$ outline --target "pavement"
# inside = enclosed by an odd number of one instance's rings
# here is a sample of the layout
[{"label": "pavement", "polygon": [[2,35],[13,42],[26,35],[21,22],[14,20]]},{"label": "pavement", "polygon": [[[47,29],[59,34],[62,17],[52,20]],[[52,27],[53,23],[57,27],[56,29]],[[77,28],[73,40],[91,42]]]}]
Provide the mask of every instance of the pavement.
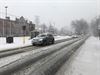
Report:
[{"label": "pavement", "polygon": [[78,51],[74,53],[72,57],[71,55],[71,58],[67,61],[66,62],[60,69],[57,73],[56,75],[100,75],[100,40],[98,38],[94,37],[89,37],[91,38],[88,38],[84,44],[77,50]]}]

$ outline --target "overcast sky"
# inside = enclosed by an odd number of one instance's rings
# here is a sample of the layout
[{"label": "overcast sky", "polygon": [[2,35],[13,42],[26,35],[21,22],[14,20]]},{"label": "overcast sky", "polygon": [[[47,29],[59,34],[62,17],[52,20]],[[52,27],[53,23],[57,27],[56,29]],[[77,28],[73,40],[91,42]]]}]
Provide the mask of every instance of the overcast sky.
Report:
[{"label": "overcast sky", "polygon": [[51,23],[55,23],[55,26],[61,28],[59,27],[65,26],[69,26],[71,21],[75,19],[79,19],[83,18],[87,20],[88,21],[89,21],[96,16],[98,16],[100,13],[100,0],[0,0],[0,12],[3,12],[2,14],[0,13],[0,16],[3,17],[5,10],[4,6],[5,8],[6,4],[8,7],[8,13],[12,15],[9,16],[14,15],[13,17],[16,16],[23,16],[28,19],[33,21],[34,23],[35,16],[40,16],[40,23],[44,23],[49,24],[51,21]]}]

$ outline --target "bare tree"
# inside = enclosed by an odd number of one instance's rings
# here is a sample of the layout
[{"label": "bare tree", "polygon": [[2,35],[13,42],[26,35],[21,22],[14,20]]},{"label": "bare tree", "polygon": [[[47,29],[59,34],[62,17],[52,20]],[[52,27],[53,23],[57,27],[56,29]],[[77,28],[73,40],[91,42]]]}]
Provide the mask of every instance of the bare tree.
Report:
[{"label": "bare tree", "polygon": [[68,27],[62,27],[60,30],[60,35],[71,35],[72,33],[73,32],[69,29],[66,28]]},{"label": "bare tree", "polygon": [[45,23],[41,25],[41,31],[42,33],[46,33],[47,32],[47,28],[48,28]]},{"label": "bare tree", "polygon": [[54,34],[54,29],[53,25],[50,24],[48,28],[48,32]]},{"label": "bare tree", "polygon": [[74,22],[73,20],[71,24],[74,29],[74,32],[79,35],[82,34],[87,34],[89,30],[88,31],[89,28],[88,23],[83,19],[79,20],[75,20]]},{"label": "bare tree", "polygon": [[91,29],[94,36],[99,36],[100,35],[99,31],[100,21],[100,16],[98,17],[97,17],[91,21]]}]

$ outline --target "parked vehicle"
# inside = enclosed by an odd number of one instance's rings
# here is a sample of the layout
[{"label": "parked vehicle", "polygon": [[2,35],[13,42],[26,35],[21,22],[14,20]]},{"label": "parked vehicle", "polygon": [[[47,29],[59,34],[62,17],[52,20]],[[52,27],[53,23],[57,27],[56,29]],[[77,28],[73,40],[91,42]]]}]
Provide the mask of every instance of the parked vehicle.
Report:
[{"label": "parked vehicle", "polygon": [[74,38],[78,38],[80,36],[76,35],[73,35],[70,37]]},{"label": "parked vehicle", "polygon": [[53,35],[51,34],[41,34],[32,39],[32,43],[33,47],[35,45],[45,45],[54,44],[55,40]]}]

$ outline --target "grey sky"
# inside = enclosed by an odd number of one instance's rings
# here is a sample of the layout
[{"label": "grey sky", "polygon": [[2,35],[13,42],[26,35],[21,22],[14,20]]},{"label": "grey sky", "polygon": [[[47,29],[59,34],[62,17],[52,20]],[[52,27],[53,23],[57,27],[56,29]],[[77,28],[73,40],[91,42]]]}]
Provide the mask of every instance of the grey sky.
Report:
[{"label": "grey sky", "polygon": [[[71,21],[71,20],[83,18],[87,20],[88,21],[89,21],[96,16],[98,16],[100,13],[100,0],[0,0],[0,12],[5,12],[5,8],[3,7],[7,5],[8,7],[8,13],[18,16],[24,16],[30,20],[32,20],[34,23],[34,19],[36,15],[40,16],[40,23],[44,23],[49,24],[49,22],[53,23],[55,22],[56,27],[69,26]],[[0,14],[1,16],[2,18],[2,14]]]}]

